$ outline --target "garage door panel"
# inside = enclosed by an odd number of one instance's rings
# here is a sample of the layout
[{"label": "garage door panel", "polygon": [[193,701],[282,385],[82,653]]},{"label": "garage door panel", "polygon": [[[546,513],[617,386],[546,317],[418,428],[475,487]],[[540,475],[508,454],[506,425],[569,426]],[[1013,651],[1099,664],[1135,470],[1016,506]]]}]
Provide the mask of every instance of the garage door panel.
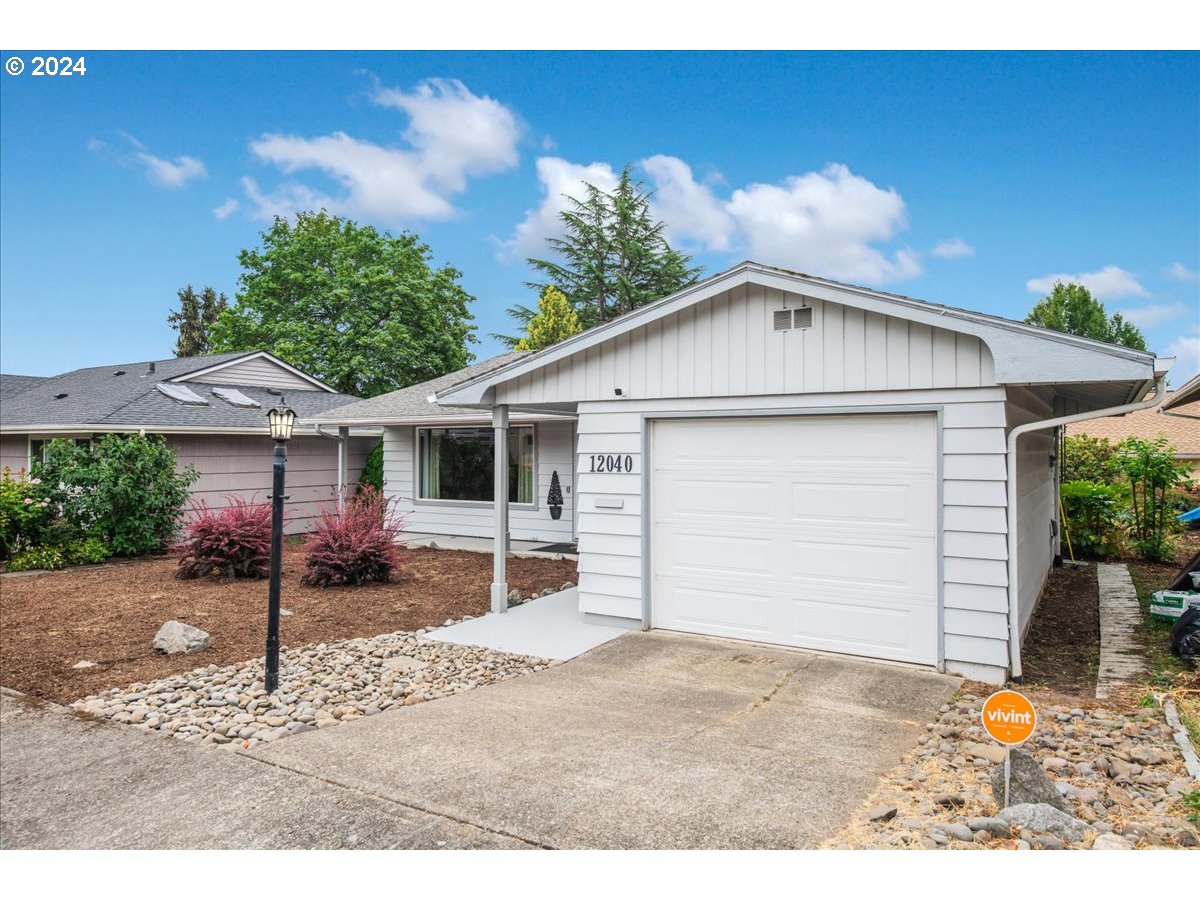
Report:
[{"label": "garage door panel", "polygon": [[664,548],[663,567],[678,575],[716,577],[724,576],[769,578],[777,544],[773,536],[747,537],[735,537],[727,534],[672,531],[669,540],[661,539],[667,535],[656,531],[656,546]]},{"label": "garage door panel", "polygon": [[759,519],[768,521],[772,518],[777,487],[772,480],[760,477],[723,475],[705,479],[684,477],[668,473],[662,478],[661,489],[655,494],[656,518],[662,521],[677,521],[737,518],[750,520]]},{"label": "garage door panel", "polygon": [[937,661],[936,560],[936,429],[931,415],[690,420],[654,423],[652,438],[652,624],[657,627],[925,663]]}]

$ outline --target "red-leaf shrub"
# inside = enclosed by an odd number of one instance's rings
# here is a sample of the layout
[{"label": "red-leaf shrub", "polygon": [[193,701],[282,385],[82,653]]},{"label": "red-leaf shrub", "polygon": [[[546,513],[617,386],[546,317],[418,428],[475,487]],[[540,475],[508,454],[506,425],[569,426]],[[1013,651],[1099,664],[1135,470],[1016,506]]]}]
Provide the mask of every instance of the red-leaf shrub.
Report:
[{"label": "red-leaf shrub", "polygon": [[302,580],[307,584],[319,586],[358,584],[374,581],[386,582],[403,560],[395,538],[403,529],[403,522],[391,515],[391,502],[373,487],[365,486],[357,496],[347,499],[341,512],[328,508],[322,510],[314,534],[309,537],[307,544],[306,573]]},{"label": "red-leaf shrub", "polygon": [[216,511],[210,510],[204,502],[193,504],[194,518],[188,529],[188,537],[177,549],[180,555],[176,576],[184,579],[202,577],[214,572],[222,573],[230,577],[262,578],[268,575],[271,531],[271,506],[265,503],[251,503],[239,497],[231,497],[229,506]]}]

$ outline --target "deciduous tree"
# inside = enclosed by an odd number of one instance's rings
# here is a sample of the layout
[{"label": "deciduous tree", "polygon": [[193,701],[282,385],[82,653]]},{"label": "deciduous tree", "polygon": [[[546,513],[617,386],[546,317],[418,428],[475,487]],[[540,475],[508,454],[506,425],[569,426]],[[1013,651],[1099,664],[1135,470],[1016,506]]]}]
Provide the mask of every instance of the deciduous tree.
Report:
[{"label": "deciduous tree", "polygon": [[1119,312],[1109,316],[1102,302],[1095,298],[1083,284],[1056,282],[1050,294],[1037,303],[1024,320],[1028,323],[1062,332],[1141,350],[1147,349],[1144,334],[1134,325],[1124,320]]}]

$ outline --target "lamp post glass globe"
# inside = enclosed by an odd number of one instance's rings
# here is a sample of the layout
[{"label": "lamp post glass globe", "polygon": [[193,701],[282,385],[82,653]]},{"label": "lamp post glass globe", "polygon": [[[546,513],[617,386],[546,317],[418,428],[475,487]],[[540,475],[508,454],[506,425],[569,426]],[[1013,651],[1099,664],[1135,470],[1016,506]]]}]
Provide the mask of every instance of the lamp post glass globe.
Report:
[{"label": "lamp post glass globe", "polygon": [[282,396],[279,404],[267,412],[271,436],[275,441],[288,441],[292,435],[296,415],[294,411],[286,406]]}]

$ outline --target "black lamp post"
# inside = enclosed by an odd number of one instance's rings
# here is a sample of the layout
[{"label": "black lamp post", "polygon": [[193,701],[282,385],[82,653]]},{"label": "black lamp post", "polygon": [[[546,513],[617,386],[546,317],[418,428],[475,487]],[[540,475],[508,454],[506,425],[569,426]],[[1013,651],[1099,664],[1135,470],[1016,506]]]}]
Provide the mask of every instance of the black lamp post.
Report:
[{"label": "black lamp post", "polygon": [[291,437],[296,417],[294,411],[287,407],[281,394],[278,405],[267,412],[271,437],[276,441],[273,463],[271,556],[270,558],[268,621],[265,664],[265,689],[269,694],[275,692],[278,686],[280,636],[280,593],[282,542],[286,453],[286,443]]}]

